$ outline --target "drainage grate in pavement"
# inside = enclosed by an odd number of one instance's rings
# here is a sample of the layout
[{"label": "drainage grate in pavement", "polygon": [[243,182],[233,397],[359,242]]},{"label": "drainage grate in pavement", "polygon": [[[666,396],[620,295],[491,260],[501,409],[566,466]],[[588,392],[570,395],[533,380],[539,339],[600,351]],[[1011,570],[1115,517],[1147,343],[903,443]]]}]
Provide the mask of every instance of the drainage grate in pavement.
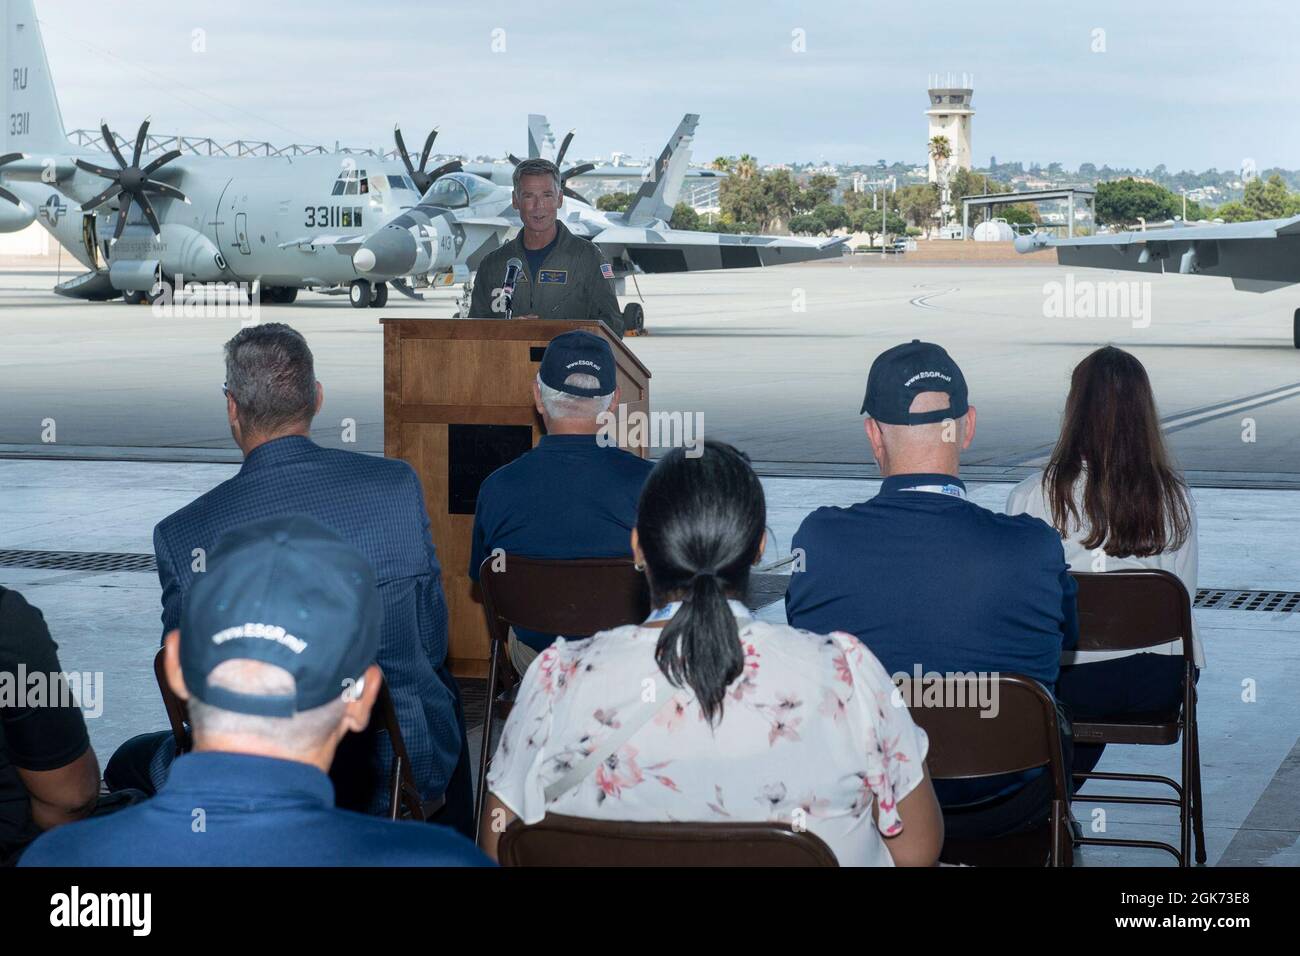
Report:
[{"label": "drainage grate in pavement", "polygon": [[1206,609],[1290,613],[1300,608],[1300,593],[1285,591],[1234,590],[1230,589],[1199,589],[1193,607],[1200,609]]},{"label": "drainage grate in pavement", "polygon": [[149,554],[74,552],[13,550],[0,550],[0,567],[73,571],[119,571],[156,573],[155,556]]},{"label": "drainage grate in pavement", "polygon": [[[126,572],[156,573],[155,557],[150,554],[46,551],[0,549],[0,567],[69,571]],[[1202,588],[1197,591],[1193,606],[1198,609],[1292,613],[1300,610],[1300,592],[1217,588]],[[753,573],[750,579],[750,588],[746,603],[754,610],[782,599],[788,582],[788,575],[769,573]]]}]

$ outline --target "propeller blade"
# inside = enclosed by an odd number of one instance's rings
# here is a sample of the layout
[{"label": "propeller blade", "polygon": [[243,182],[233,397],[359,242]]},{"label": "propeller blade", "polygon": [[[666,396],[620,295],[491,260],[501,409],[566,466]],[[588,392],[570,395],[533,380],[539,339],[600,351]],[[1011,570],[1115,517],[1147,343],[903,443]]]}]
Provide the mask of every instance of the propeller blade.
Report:
[{"label": "propeller blade", "polygon": [[440,177],[449,173],[462,171],[463,165],[461,161],[457,160],[453,160],[438,167],[426,174],[430,182],[436,181]]},{"label": "propeller blade", "polygon": [[122,192],[121,187],[115,182],[105,190],[88,201],[81,204],[82,211],[90,211],[116,196]]},{"label": "propeller blade", "polygon": [[120,169],[111,169],[93,164],[78,158],[73,161],[77,167],[86,171],[107,179],[115,180],[119,177]]},{"label": "propeller blade", "polygon": [[125,200],[120,207],[119,218],[113,236],[113,241],[117,241],[121,236],[125,226],[130,208],[132,199],[132,194],[124,192]]},{"label": "propeller blade", "polygon": [[161,233],[160,223],[146,195],[141,195],[137,199],[145,216],[153,230],[155,237],[160,237]]},{"label": "propeller blade", "polygon": [[142,173],[146,176],[151,174],[174,159],[179,157],[183,154],[178,150],[170,150],[159,156],[142,169]]},{"label": "propeller blade", "polygon": [[593,205],[585,197],[566,186],[562,190],[564,196],[584,203],[588,205]]},{"label": "propeller blade", "polygon": [[438,134],[438,129],[435,127],[428,135],[424,144],[424,147],[419,160],[419,170],[424,171],[435,140]]},{"label": "propeller blade", "polygon": [[145,179],[141,185],[143,190],[150,192],[155,192],[186,203],[189,203],[187,196],[179,189],[169,184],[155,180]]},{"label": "propeller blade", "polygon": [[514,154],[508,153],[508,158],[511,163],[515,166],[519,166],[522,161],[517,157]]},{"label": "propeller blade", "polygon": [[101,120],[101,133],[107,147],[119,164],[120,168],[126,168],[127,164],[116,144],[115,139],[111,131],[105,122]]},{"label": "propeller blade", "polygon": [[570,130],[564,138],[555,160],[557,167],[563,164],[564,157],[575,134],[575,130]]},{"label": "propeller blade", "polygon": [[398,152],[406,169],[408,174],[414,182],[416,171],[412,164],[399,127],[395,125],[394,132],[395,140]]},{"label": "propeller blade", "polygon": [[16,196],[3,187],[0,187],[0,200],[8,201],[16,206],[20,206],[21,203],[17,196]]},{"label": "propeller blade", "polygon": [[9,154],[0,155],[0,166],[2,166],[13,161],[23,159],[26,154],[19,152],[7,153]]},{"label": "propeller blade", "polygon": [[562,184],[567,182],[570,178],[592,171],[597,167],[594,163],[585,163],[574,167],[561,174],[561,180]]},{"label": "propeller blade", "polygon": [[151,120],[147,117],[141,124],[135,143],[133,157],[132,165],[138,168],[146,140],[147,133]]}]

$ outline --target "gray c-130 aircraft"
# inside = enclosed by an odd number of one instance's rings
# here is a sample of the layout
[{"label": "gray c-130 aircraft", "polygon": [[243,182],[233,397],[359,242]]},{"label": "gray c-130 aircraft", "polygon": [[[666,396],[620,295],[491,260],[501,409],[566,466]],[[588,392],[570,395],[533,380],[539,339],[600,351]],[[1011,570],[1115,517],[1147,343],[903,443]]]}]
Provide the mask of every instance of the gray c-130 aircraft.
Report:
[{"label": "gray c-130 aircraft", "polygon": [[[38,220],[89,272],[55,286],[58,293],[76,298],[141,300],[156,291],[158,280],[259,284],[263,300],[290,303],[300,288],[343,288],[359,279],[348,252],[302,242],[351,234],[360,242],[366,233],[417,202],[423,185],[460,166],[456,161],[425,171],[434,133],[428,138],[418,168],[409,163],[399,131],[396,136],[405,163],[348,155],[231,158],[184,155],[174,149],[150,159],[144,155],[148,119],[124,151],[105,122],[100,127],[107,153],[73,147],[67,139],[32,0],[0,0],[0,179],[0,231],[14,231]],[[383,306],[388,290],[368,287],[365,305]]]}]

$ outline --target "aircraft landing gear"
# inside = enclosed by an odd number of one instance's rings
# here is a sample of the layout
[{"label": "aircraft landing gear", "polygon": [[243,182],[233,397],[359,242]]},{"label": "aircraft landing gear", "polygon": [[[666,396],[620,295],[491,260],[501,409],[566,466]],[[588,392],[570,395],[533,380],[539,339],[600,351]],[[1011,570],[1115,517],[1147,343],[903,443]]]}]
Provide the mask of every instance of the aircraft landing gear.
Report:
[{"label": "aircraft landing gear", "polygon": [[622,314],[624,325],[624,336],[638,336],[646,334],[644,323],[644,312],[642,306],[638,303],[629,303],[624,308]]},{"label": "aircraft landing gear", "polygon": [[388,289],[387,284],[383,282],[374,284],[370,298],[369,307],[374,308],[382,308],[386,305],[388,298]]},{"label": "aircraft landing gear", "polygon": [[369,307],[372,297],[371,283],[364,279],[357,279],[350,284],[349,297],[351,304],[354,308],[365,308]]},{"label": "aircraft landing gear", "polygon": [[126,290],[122,295],[124,302],[129,305],[137,305],[145,303],[148,297],[146,292],[138,290]]},{"label": "aircraft landing gear", "polygon": [[457,306],[454,318],[468,318],[472,300],[472,283],[467,281],[463,286],[461,294],[457,301]]},{"label": "aircraft landing gear", "polygon": [[1293,344],[1296,349],[1300,349],[1300,309],[1296,309],[1293,315]]},{"label": "aircraft landing gear", "polygon": [[298,289],[294,287],[283,287],[263,286],[260,290],[260,299],[261,303],[284,304],[291,304],[296,300]]}]

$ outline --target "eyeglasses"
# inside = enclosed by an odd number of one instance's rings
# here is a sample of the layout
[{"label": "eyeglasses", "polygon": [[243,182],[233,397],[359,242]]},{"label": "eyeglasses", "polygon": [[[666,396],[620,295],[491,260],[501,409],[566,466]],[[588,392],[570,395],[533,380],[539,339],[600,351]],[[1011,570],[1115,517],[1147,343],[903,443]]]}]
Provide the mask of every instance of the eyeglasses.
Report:
[{"label": "eyeglasses", "polygon": [[228,383],[223,382],[221,389],[224,396],[229,397]]}]

